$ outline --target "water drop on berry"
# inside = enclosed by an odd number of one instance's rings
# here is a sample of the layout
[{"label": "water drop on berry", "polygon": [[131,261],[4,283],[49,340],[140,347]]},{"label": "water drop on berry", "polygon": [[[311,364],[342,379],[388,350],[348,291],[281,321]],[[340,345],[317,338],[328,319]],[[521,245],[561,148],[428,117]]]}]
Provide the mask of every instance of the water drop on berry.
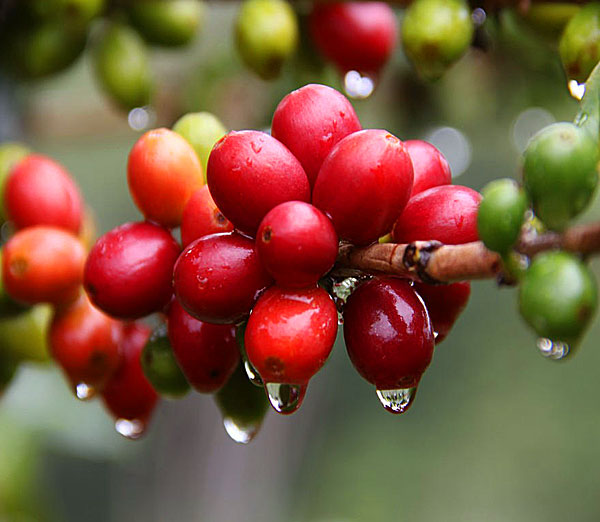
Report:
[{"label": "water drop on berry", "polygon": [[305,396],[307,386],[303,385],[279,383],[266,383],[265,388],[271,405],[279,414],[290,414],[295,412],[300,407]]},{"label": "water drop on berry", "polygon": [[233,419],[229,417],[225,417],[223,420],[223,424],[226,431],[230,438],[234,441],[241,444],[246,444],[253,440],[260,427],[260,423],[254,423],[247,425],[238,423]]},{"label": "water drop on berry", "polygon": [[357,71],[351,70],[346,73],[344,77],[344,91],[350,98],[357,99],[366,99],[372,94],[375,88],[375,83],[374,79],[368,76],[362,75]]},{"label": "water drop on berry", "polygon": [[130,420],[128,419],[117,419],[115,423],[115,430],[121,435],[126,438],[130,440],[135,440],[141,437],[144,433],[146,428],[145,423],[137,419]]},{"label": "water drop on berry", "polygon": [[263,387],[264,385],[262,379],[258,373],[248,360],[244,357],[244,368],[247,376],[251,383],[259,387]]},{"label": "water drop on berry", "polygon": [[96,395],[96,389],[93,387],[86,384],[82,382],[77,384],[74,391],[76,396],[78,400],[84,401],[88,400],[92,398]]},{"label": "water drop on berry", "polygon": [[536,343],[538,349],[541,355],[551,360],[561,360],[568,356],[570,349],[570,345],[561,341],[552,340],[548,338],[539,338]]},{"label": "water drop on berry", "polygon": [[415,396],[417,388],[412,386],[411,388],[380,390],[376,391],[378,398],[383,407],[388,411],[395,414],[400,414],[405,412],[411,406]]}]

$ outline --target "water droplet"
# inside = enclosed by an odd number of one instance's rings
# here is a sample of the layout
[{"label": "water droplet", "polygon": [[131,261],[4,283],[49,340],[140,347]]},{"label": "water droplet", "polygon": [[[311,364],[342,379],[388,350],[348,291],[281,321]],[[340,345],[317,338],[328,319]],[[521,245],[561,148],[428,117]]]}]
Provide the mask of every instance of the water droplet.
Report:
[{"label": "water droplet", "polygon": [[342,312],[338,311],[337,310],[338,321],[338,325],[341,326],[344,324],[344,320]]},{"label": "water droplet", "polygon": [[339,281],[334,281],[332,286],[332,290],[333,298],[338,310],[340,310],[361,281],[359,278],[353,277],[349,277]]},{"label": "water droplet", "polygon": [[225,417],[223,420],[223,424],[226,431],[230,438],[236,442],[242,444],[246,444],[253,440],[260,428],[260,423],[255,423],[247,425],[237,423],[235,420],[229,417]]},{"label": "water droplet", "polygon": [[144,433],[146,428],[145,423],[137,419],[130,420],[128,419],[117,419],[115,423],[115,428],[118,433],[124,437],[131,440],[135,440],[141,437]]},{"label": "water droplet", "polygon": [[586,113],[579,113],[576,117],[574,123],[578,126],[582,126],[588,119],[589,115]]},{"label": "water droplet", "polygon": [[131,110],[128,114],[128,123],[131,129],[138,131],[142,131],[152,126],[156,119],[156,115],[153,109],[147,105],[143,107],[138,107]]},{"label": "water droplet", "polygon": [[92,398],[96,395],[96,389],[93,387],[86,384],[82,382],[75,386],[75,394],[78,399],[84,401],[88,400]]},{"label": "water droplet", "polygon": [[377,390],[376,392],[380,402],[385,409],[390,412],[396,414],[404,413],[411,406],[415,396],[417,388],[415,386],[410,388],[383,390]]},{"label": "water droplet", "polygon": [[570,351],[570,345],[561,341],[557,341],[546,338],[539,338],[536,343],[538,349],[542,356],[552,360],[560,360],[566,358]]},{"label": "water droplet", "polygon": [[344,77],[344,89],[346,94],[353,99],[366,99],[373,93],[375,86],[375,82],[370,76],[362,75],[357,71],[351,70],[346,73]]},{"label": "water droplet", "polygon": [[303,385],[279,383],[266,383],[265,388],[272,407],[280,414],[290,414],[296,411],[301,405],[306,392],[307,385]]},{"label": "water droplet", "polygon": [[585,94],[586,88],[585,83],[578,83],[575,79],[569,80],[567,85],[569,92],[573,98],[577,100],[581,100]]},{"label": "water droplet", "polygon": [[255,369],[246,358],[244,361],[244,366],[246,374],[251,383],[259,387],[263,387],[264,385],[262,379],[258,373]]},{"label": "water droplet", "polygon": [[473,22],[476,26],[481,26],[486,21],[487,15],[485,10],[479,7],[474,9],[471,15],[471,18]]}]

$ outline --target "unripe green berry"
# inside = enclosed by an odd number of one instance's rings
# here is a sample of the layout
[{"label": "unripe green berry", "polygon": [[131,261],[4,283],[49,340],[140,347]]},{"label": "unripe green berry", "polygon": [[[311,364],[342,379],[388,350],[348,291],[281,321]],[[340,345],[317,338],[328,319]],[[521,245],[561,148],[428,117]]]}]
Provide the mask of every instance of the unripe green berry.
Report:
[{"label": "unripe green berry", "polygon": [[237,48],[245,64],[258,75],[265,80],[273,79],[278,76],[285,61],[289,59],[295,51],[298,43],[299,35],[298,21],[294,10],[286,0],[245,0],[242,4],[236,20],[235,31]]},{"label": "unripe green berry", "polygon": [[88,23],[94,18],[101,14],[104,9],[106,4],[106,0],[24,0],[24,6],[33,16],[43,18],[61,18],[68,23],[73,22]]},{"label": "unripe green berry", "polygon": [[30,153],[30,150],[25,146],[19,143],[13,142],[6,142],[1,144],[0,145],[0,220],[4,221],[6,218],[4,207],[4,193],[5,183],[12,168],[22,159]]},{"label": "unripe green berry", "polygon": [[488,184],[483,190],[477,218],[478,232],[479,237],[488,249],[501,253],[506,254],[517,240],[524,220],[524,216],[528,204],[526,194],[513,179],[499,179]]},{"label": "unripe green berry", "polygon": [[554,42],[556,42],[573,16],[579,11],[580,6],[571,3],[551,2],[541,2],[529,6],[527,10],[523,15],[525,22],[538,34],[546,37]]},{"label": "unripe green berry", "polygon": [[568,77],[583,83],[600,59],[600,3],[592,2],[582,7],[571,19],[565,28],[560,41],[559,50],[564,69]]},{"label": "unripe green berry", "polygon": [[456,61],[466,52],[470,45],[474,34],[474,28],[468,4],[462,0],[415,0],[406,10],[402,28],[402,37],[405,53],[417,70],[424,78],[432,80],[441,77],[448,67]]},{"label": "unripe green berry", "polygon": [[598,162],[598,143],[586,130],[568,122],[562,122],[550,125],[544,128],[531,139],[524,154],[523,173],[524,186],[532,202],[535,213],[549,229],[560,231],[567,225],[570,220],[584,210],[592,198],[598,182],[597,166]]},{"label": "unripe green berry", "polygon": [[571,254],[559,251],[541,253],[535,258],[523,277],[519,290],[519,305],[521,314],[527,323],[535,330],[538,335],[556,341],[561,341],[572,345],[578,341],[589,323],[597,307],[597,293],[596,284],[591,272],[580,260]]}]

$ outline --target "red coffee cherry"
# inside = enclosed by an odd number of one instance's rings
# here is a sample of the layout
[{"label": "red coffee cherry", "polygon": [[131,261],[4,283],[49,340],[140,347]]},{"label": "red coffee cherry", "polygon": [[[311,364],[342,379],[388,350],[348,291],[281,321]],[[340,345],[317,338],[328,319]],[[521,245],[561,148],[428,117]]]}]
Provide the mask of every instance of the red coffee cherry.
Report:
[{"label": "red coffee cherry", "polygon": [[413,188],[411,194],[411,198],[418,193],[433,187],[451,184],[451,171],[448,163],[439,150],[431,144],[427,142],[419,140],[410,140],[404,142],[406,149],[410,156],[413,167],[414,177]]},{"label": "red coffee cherry", "polygon": [[256,241],[257,250],[263,265],[279,286],[290,288],[302,288],[315,285],[320,278],[333,267],[338,251],[338,238],[332,223],[322,212],[308,203],[294,201],[280,204],[269,212],[262,221],[258,230]]},{"label": "red coffee cherry", "polygon": [[39,225],[47,225],[65,229],[76,234],[80,229],[82,218],[82,198],[78,188],[73,180],[64,168],[56,162],[47,157],[39,155],[29,155],[17,164],[13,169],[6,182],[4,196],[4,203],[8,218],[19,229]]},{"label": "red coffee cherry", "polygon": [[456,185],[445,185],[426,190],[411,198],[396,223],[392,232],[393,238],[397,243],[408,243],[419,240],[436,240],[446,244],[462,244],[478,240],[477,221],[477,214],[481,195],[470,188]]},{"label": "red coffee cherry", "polygon": [[329,294],[319,287],[299,290],[288,290],[273,286],[261,296],[253,309],[245,331],[245,347],[249,361],[258,372],[265,383],[305,384],[326,362],[335,341],[337,330],[337,310]]},{"label": "red coffee cherry", "polygon": [[78,399],[90,399],[96,391],[101,390],[120,364],[120,344],[122,339],[123,325],[118,321],[106,315],[91,305],[86,295],[82,293],[79,299],[66,308],[56,312],[50,326],[49,335],[49,344],[52,357],[60,365],[74,389]]},{"label": "red coffee cherry", "polygon": [[131,439],[137,439],[144,433],[159,397],[143,373],[140,360],[141,353],[151,334],[151,329],[142,323],[136,322],[125,325],[121,347],[122,357],[120,366],[106,384],[102,393],[103,402],[108,410],[116,419],[115,427],[120,434]]},{"label": "red coffee cherry", "polygon": [[167,230],[155,224],[144,222],[123,224],[100,237],[90,252],[85,267],[84,286],[93,304],[111,316],[130,319],[139,318],[161,310],[168,304],[172,295],[172,280],[173,268],[180,251],[178,244]]},{"label": "red coffee cherry", "polygon": [[434,348],[434,336],[427,311],[422,301],[407,281],[388,277],[373,279],[359,286],[348,299],[343,310],[344,322],[344,337],[349,356],[357,371],[369,382],[376,386],[380,400],[386,409],[394,413],[401,413],[407,410],[410,406],[422,375],[430,363]]},{"label": "red coffee cherry", "polygon": [[2,263],[3,281],[7,293],[17,301],[29,304],[33,304],[45,302],[55,304],[67,303],[77,298],[82,281],[85,258],[85,251],[81,242],[72,234],[61,229],[47,226],[35,226],[18,231],[3,247]]},{"label": "red coffee cherry", "polygon": [[129,189],[135,203],[145,217],[147,219],[169,228],[180,225],[184,208],[193,193],[205,183],[202,168],[194,149],[182,136],[168,129],[161,128],[146,132],[136,143],[129,154],[127,170]]},{"label": "red coffee cherry", "polygon": [[413,185],[413,171],[410,158],[401,140],[384,130],[369,129],[354,133],[341,140],[332,150],[323,163],[316,181],[313,193],[313,204],[330,217],[340,238],[347,240],[357,245],[367,245],[390,231],[394,222],[402,211],[408,200]]},{"label": "red coffee cherry", "polygon": [[183,246],[186,246],[196,239],[211,234],[229,232],[233,230],[233,225],[220,211],[217,207],[210,193],[207,184],[195,192],[190,199],[184,209],[181,224],[181,234]]},{"label": "red coffee cherry", "polygon": [[174,290],[181,305],[196,319],[212,323],[233,324],[243,319],[250,311],[259,294],[271,283],[271,279],[262,266],[253,241],[237,233],[208,235],[197,240],[187,247],[177,261],[174,271]]},{"label": "red coffee cherry", "polygon": [[312,187],[317,177],[320,167],[334,145],[349,134],[361,130],[361,124],[349,100],[338,91],[328,86],[316,84],[309,84],[286,95],[278,105],[273,115],[271,131],[273,137],[282,142],[298,159],[303,167]]},{"label": "red coffee cherry", "polygon": [[470,282],[461,282],[445,285],[431,285],[418,282],[414,284],[414,288],[424,301],[431,321],[435,337],[435,345],[441,343],[446,337],[456,321],[467,305],[470,295]]},{"label": "red coffee cherry", "polygon": [[340,3],[316,3],[309,18],[310,29],[314,42],[323,55],[330,60],[344,73],[350,70],[355,70],[365,73],[378,73],[388,60],[395,47],[397,38],[397,19],[390,6],[382,2],[342,2]]},{"label": "red coffee cherry", "polygon": [[282,143],[263,132],[248,130],[237,132],[230,132],[215,144],[209,158],[207,172],[208,185],[212,196],[218,207],[237,229],[253,237],[262,219],[268,211],[282,202],[294,200],[310,202],[310,186],[305,173],[300,163]]},{"label": "red coffee cherry", "polygon": [[174,299],[168,314],[168,333],[175,357],[188,382],[200,393],[213,393],[219,390],[227,381],[239,363],[240,355],[235,336],[235,325],[221,325],[206,323],[198,320],[189,315],[178,302]]}]

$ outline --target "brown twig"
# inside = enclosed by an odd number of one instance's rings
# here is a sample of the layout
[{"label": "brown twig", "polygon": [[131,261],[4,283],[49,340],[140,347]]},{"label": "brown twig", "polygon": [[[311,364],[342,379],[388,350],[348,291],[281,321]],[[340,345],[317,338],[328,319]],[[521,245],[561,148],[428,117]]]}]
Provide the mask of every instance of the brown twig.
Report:
[{"label": "brown twig", "polygon": [[[486,249],[480,241],[461,245],[444,245],[434,241],[419,241],[414,243],[406,244],[383,243],[360,248],[349,245],[341,245],[335,269],[340,272],[357,271],[375,274],[389,274],[432,283],[441,283],[465,280],[494,278],[502,274],[503,264],[499,255]],[[523,234],[515,248],[518,253],[531,257],[545,250],[559,249],[582,254],[589,254],[600,252],[600,222],[572,227],[561,234],[551,232],[537,235],[532,233]]]}]

